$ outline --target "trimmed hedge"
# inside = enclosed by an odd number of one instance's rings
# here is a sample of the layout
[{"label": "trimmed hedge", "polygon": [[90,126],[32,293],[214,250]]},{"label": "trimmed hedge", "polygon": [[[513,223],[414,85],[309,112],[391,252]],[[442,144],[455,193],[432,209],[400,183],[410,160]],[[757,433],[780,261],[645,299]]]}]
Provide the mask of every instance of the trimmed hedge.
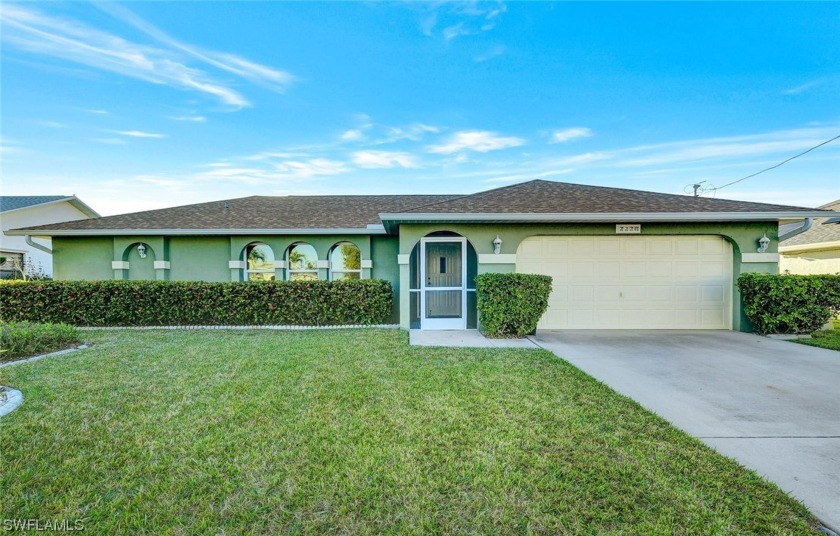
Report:
[{"label": "trimmed hedge", "polygon": [[26,322],[0,323],[0,362],[18,358],[27,357],[68,348],[81,342],[77,331],[74,327],[64,324],[43,324]]},{"label": "trimmed hedge", "polygon": [[392,289],[389,282],[381,280],[346,280],[342,281],[280,281],[215,283],[176,281],[68,281],[28,282],[0,285],[0,321],[29,321],[61,323],[83,326],[229,325],[317,325],[380,324],[389,321],[392,304]]},{"label": "trimmed hedge", "polygon": [[547,309],[552,280],[551,276],[512,273],[507,274],[489,273],[476,276],[477,305],[482,331],[492,337],[522,337],[534,331],[539,320]]},{"label": "trimmed hedge", "polygon": [[738,279],[737,284],[742,296],[745,314],[754,325],[757,332],[761,334],[774,333],[811,333],[823,327],[831,317],[840,314],[840,275],[799,275],[783,274],[777,275],[750,273],[744,273]]}]

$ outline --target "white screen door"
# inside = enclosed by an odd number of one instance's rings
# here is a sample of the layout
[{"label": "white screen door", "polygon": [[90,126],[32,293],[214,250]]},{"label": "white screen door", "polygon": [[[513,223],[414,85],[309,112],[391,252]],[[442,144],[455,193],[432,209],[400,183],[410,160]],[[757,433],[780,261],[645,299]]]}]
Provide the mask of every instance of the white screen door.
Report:
[{"label": "white screen door", "polygon": [[465,315],[466,301],[465,283],[466,279],[466,239],[462,237],[432,237],[421,239],[421,329],[429,330],[466,329],[466,319]]}]

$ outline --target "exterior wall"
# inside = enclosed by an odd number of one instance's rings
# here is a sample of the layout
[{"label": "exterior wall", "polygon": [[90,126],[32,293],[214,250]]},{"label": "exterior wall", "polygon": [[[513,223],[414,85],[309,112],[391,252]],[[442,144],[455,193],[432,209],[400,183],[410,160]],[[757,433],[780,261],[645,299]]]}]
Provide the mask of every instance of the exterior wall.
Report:
[{"label": "exterior wall", "polygon": [[[371,237],[366,235],[300,236],[255,236],[181,236],[173,237],[151,236],[85,237],[56,237],[56,244],[61,244],[56,255],[57,279],[153,279],[164,280],[241,281],[245,277],[242,268],[230,266],[241,263],[244,250],[252,242],[261,242],[272,248],[278,265],[276,279],[285,279],[286,271],[282,266],[287,249],[294,244],[307,243],[315,248],[319,263],[319,279],[326,280],[329,276],[328,263],[329,253],[336,244],[349,241],[359,247],[361,253],[363,278],[378,277],[396,282],[395,262],[397,243],[396,237],[380,237],[378,261],[371,264],[372,256]],[[146,248],[146,259],[140,259],[137,246],[142,243]]]},{"label": "exterior wall", "polygon": [[109,237],[54,237],[53,242],[54,278],[58,280],[108,280],[113,278],[114,274],[112,269],[113,253],[113,239]]},{"label": "exterior wall", "polygon": [[400,299],[400,271],[397,262],[397,257],[399,249],[399,241],[398,237],[390,236],[375,236],[371,238],[371,258],[373,262],[371,277],[377,279],[382,279],[390,282],[394,291],[394,298],[391,318],[391,322],[395,324],[399,323]]},{"label": "exterior wall", "polygon": [[789,271],[790,273],[807,275],[820,274],[840,274],[840,248],[821,250],[817,251],[783,252],[780,259],[779,270],[782,272]]},{"label": "exterior wall", "polygon": [[230,271],[228,267],[230,242],[229,237],[195,237],[179,236],[169,238],[169,254],[168,259],[171,267],[167,279],[175,280],[219,282],[230,280]]},{"label": "exterior wall", "polygon": [[[478,273],[515,271],[515,257],[520,243],[529,236],[552,235],[615,235],[616,224],[402,224],[399,231],[400,249],[400,311],[401,327],[409,329],[409,296],[408,289],[409,273],[408,258],[413,248],[423,236],[438,231],[450,231],[465,236],[473,246],[479,256]],[[699,223],[673,224],[651,223],[642,224],[642,235],[718,235],[724,237],[733,247],[733,282],[744,272],[778,273],[778,226],[777,222],[734,223]],[[743,314],[739,292],[736,286],[733,290],[733,330],[751,331],[752,326]],[[758,241],[765,233],[772,240],[765,255],[757,254]],[[496,257],[493,252],[493,241],[497,235],[503,240],[500,254]],[[498,257],[501,262],[492,262]]]},{"label": "exterior wall", "polygon": [[[90,218],[68,202],[61,202],[52,204],[38,205],[5,212],[0,215],[3,231],[11,229],[22,228],[54,223],[85,219]],[[36,266],[40,264],[46,274],[52,276],[54,275],[52,255],[29,246],[23,236],[6,236],[3,232],[0,236],[0,251],[23,252],[25,257],[29,257]],[[51,249],[53,242],[49,239],[33,239],[33,241]]]}]

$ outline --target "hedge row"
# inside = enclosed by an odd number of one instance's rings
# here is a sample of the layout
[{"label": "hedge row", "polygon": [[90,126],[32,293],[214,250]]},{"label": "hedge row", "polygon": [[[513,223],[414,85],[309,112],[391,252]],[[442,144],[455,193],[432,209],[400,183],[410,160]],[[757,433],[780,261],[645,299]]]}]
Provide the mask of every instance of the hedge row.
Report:
[{"label": "hedge row", "polygon": [[547,309],[552,280],[551,276],[509,273],[488,273],[476,276],[477,306],[481,323],[481,330],[492,337],[522,337],[534,331],[539,320]]},{"label": "hedge row", "polygon": [[751,273],[745,273],[740,276],[737,283],[743,300],[745,314],[754,325],[757,332],[762,334],[773,333],[811,333],[818,330],[826,324],[831,317],[840,314],[840,275],[793,275],[787,274],[775,275]]},{"label": "hedge row", "polygon": [[32,356],[68,348],[80,342],[78,332],[74,327],[64,324],[42,324],[27,322],[14,322],[10,323],[0,323],[0,362],[20,358]]},{"label": "hedge row", "polygon": [[23,321],[61,323],[82,326],[228,325],[317,325],[380,324],[389,321],[392,304],[392,289],[390,283],[380,280],[345,280],[341,281],[249,282],[218,283],[171,281],[71,281],[25,282],[0,285],[0,321]]}]

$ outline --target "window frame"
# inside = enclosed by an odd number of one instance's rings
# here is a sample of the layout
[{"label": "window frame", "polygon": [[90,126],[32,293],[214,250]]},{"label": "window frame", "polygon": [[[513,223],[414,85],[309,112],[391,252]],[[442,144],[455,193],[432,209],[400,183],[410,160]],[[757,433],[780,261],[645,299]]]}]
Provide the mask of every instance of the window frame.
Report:
[{"label": "window frame", "polygon": [[[251,274],[271,274],[273,277],[267,280],[272,281],[276,280],[276,271],[274,263],[276,259],[273,249],[268,245],[262,242],[251,242],[243,250],[243,259],[245,264],[244,273],[244,279],[246,282],[251,281],[267,281],[264,279],[251,279]],[[250,269],[249,260],[250,253],[254,248],[259,246],[263,246],[271,252],[272,260],[271,262],[272,266],[270,269]]]},{"label": "window frame", "polygon": [[[358,274],[358,280],[362,280],[362,267],[361,250],[357,244],[346,240],[337,243],[331,248],[328,256],[329,266],[329,281],[341,280],[335,277],[336,274],[342,275],[345,274],[354,273]],[[333,254],[343,245],[350,245],[356,248],[359,253],[359,258],[360,264],[358,269],[350,269],[338,270],[334,269],[332,258]]]},{"label": "window frame", "polygon": [[[297,242],[288,247],[286,253],[286,263],[287,267],[286,272],[286,281],[292,281],[295,274],[314,274],[314,280],[319,280],[320,278],[319,273],[317,251],[314,246],[306,242]],[[314,264],[316,265],[314,269],[293,269],[292,266],[291,255],[295,248],[300,246],[310,246],[315,254]]]}]

